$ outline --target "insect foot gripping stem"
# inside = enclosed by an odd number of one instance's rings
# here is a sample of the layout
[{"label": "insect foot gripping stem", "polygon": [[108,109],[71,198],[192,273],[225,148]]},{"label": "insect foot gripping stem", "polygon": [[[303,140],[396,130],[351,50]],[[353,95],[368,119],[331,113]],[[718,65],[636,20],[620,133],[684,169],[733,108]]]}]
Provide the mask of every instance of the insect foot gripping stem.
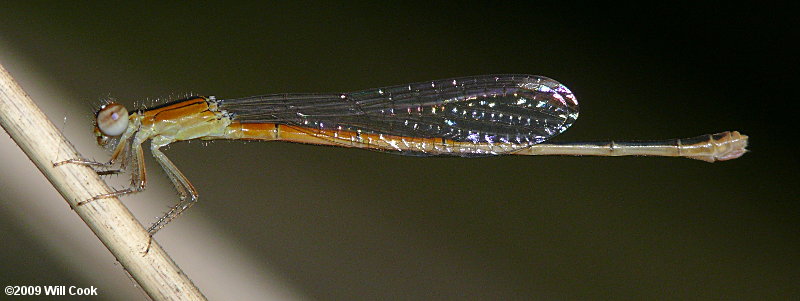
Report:
[{"label": "insect foot gripping stem", "polygon": [[[694,143],[688,143],[681,146],[684,147],[685,156],[689,158],[710,162],[730,160],[738,158],[748,151],[746,148],[748,143],[748,136],[740,134],[738,131],[728,131],[711,135],[687,139],[687,142],[691,140],[697,141]],[[702,138],[702,142],[698,140]]]}]

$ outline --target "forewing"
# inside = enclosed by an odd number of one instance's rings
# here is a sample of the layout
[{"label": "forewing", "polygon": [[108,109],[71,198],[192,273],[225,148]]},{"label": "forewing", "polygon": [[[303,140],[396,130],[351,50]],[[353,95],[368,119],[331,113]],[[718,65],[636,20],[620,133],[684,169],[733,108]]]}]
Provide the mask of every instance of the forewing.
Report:
[{"label": "forewing", "polygon": [[[243,123],[276,123],[303,127],[314,133],[334,133],[338,131],[347,131],[413,138],[439,138],[479,145],[497,145],[491,153],[503,153],[512,152],[546,140],[565,131],[578,118],[578,103],[573,94],[563,85],[547,77],[528,75],[487,75],[440,80],[379,88],[349,93],[327,94],[276,94],[220,101],[220,108],[232,114],[233,118]],[[324,134],[333,141],[340,139],[336,135]],[[423,154],[438,155],[447,153],[433,153],[428,149]]]}]

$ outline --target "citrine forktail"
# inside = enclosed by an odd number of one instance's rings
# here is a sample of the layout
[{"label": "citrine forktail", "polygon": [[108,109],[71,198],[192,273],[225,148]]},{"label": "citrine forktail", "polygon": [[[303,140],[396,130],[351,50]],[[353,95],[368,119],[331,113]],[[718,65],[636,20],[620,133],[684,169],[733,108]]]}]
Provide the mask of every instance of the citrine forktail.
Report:
[{"label": "citrine forktail", "polygon": [[578,117],[578,101],[566,86],[546,77],[530,75],[486,75],[431,81],[345,93],[327,94],[275,94],[223,100],[212,97],[194,97],[130,113],[119,103],[107,103],[97,112],[94,131],[99,145],[111,144],[114,150],[109,161],[67,160],[56,164],[71,163],[92,166],[109,167],[121,161],[119,170],[97,172],[101,174],[115,173],[131,168],[131,182],[128,188],[96,196],[80,204],[103,198],[119,196],[145,190],[146,180],[142,143],[150,139],[152,154],[162,167],[177,190],[181,200],[147,229],[151,236],[199,200],[197,190],[160,149],[173,142],[197,139],[204,140],[218,139],[280,141],[368,149],[405,155],[477,157],[499,155],[652,156],[684,157],[711,162],[738,158],[746,152],[747,136],[731,131],[691,138],[641,142],[544,142],[568,129]]}]

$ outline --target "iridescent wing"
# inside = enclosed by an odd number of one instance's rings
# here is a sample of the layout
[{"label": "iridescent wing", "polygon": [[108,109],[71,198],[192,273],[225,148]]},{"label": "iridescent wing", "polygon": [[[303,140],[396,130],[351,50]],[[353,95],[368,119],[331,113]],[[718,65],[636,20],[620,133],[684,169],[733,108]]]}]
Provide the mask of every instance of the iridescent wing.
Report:
[{"label": "iridescent wing", "polygon": [[[272,123],[290,125],[306,129],[312,134],[334,142],[343,139],[336,132],[344,131],[414,138],[437,138],[470,143],[476,146],[474,152],[449,153],[445,151],[418,150],[410,149],[401,152],[419,155],[487,155],[509,153],[549,139],[565,131],[578,118],[578,103],[571,91],[561,84],[546,77],[530,75],[488,75],[456,78],[380,88],[348,93],[328,94],[277,94],[225,100],[220,101],[219,108],[228,112],[234,120],[244,123]],[[340,141],[346,145],[349,141]]]}]

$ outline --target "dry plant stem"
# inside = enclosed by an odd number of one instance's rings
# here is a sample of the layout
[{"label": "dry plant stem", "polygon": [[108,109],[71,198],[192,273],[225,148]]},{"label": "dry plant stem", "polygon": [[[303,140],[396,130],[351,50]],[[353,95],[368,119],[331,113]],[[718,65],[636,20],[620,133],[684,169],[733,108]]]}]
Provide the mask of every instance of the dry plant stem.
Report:
[{"label": "dry plant stem", "polygon": [[74,148],[45,116],[0,63],[0,124],[102,242],[152,299],[157,300],[206,300],[202,294],[157,243],[153,243],[148,253],[143,253],[150,241],[149,235],[142,226],[116,198],[101,199],[78,207],[77,203],[111,191],[108,187],[90,167],[73,164],[66,164],[54,167],[53,163],[64,160],[81,158]]}]

